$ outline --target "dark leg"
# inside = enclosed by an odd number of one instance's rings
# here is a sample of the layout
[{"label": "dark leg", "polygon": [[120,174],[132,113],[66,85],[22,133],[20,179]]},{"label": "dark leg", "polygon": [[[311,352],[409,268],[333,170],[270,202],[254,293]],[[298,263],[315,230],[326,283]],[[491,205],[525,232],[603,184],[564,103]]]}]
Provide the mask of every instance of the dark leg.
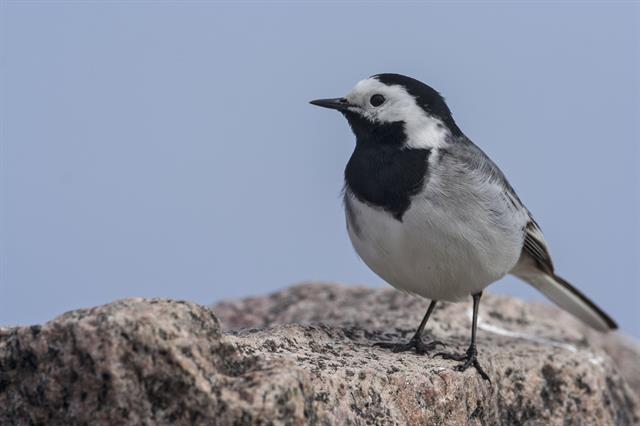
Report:
[{"label": "dark leg", "polygon": [[472,332],[471,343],[465,354],[457,354],[439,353],[435,356],[441,356],[445,359],[451,359],[463,362],[454,368],[458,371],[464,371],[472,365],[484,379],[490,381],[489,377],[481,367],[477,359],[476,339],[477,319],[479,304],[482,293],[482,291],[473,295],[473,311]]},{"label": "dark leg", "polygon": [[431,301],[431,302],[416,332],[410,341],[406,343],[401,343],[379,342],[374,344],[374,346],[383,348],[392,349],[393,352],[400,352],[409,351],[415,349],[416,353],[420,354],[424,354],[433,349],[439,344],[443,346],[445,345],[439,341],[434,341],[426,343],[422,341],[422,333],[430,316],[436,305],[437,301]]}]

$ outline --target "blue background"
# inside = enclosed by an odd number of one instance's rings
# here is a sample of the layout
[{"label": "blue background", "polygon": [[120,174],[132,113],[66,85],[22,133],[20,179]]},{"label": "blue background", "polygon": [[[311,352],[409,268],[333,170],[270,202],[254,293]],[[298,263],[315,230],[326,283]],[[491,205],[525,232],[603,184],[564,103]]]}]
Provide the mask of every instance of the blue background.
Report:
[{"label": "blue background", "polygon": [[[462,130],[499,164],[544,229],[559,272],[610,312],[627,332],[640,337],[640,225],[640,150],[640,7],[635,3],[453,4],[230,4],[199,2],[1,2],[2,135],[0,325],[36,323],[68,310],[131,296],[168,297],[205,302],[266,292],[308,279],[383,286],[355,255],[346,235],[340,197],[343,169],[355,142],[341,115],[307,105],[310,99],[343,95],[360,79],[379,72],[401,72],[429,83],[445,95]],[[536,291],[509,277],[491,289],[533,299]]]}]

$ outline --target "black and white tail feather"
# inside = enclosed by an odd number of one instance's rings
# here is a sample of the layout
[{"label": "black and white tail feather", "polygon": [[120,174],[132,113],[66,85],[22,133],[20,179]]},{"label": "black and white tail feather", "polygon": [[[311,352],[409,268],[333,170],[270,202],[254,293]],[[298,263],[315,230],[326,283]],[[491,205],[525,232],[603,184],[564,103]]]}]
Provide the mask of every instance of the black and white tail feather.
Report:
[{"label": "black and white tail feather", "polygon": [[617,324],[594,303],[581,292],[565,280],[554,273],[554,267],[543,235],[537,223],[532,218],[526,225],[524,243],[521,257],[516,266],[511,273],[530,284],[540,291],[558,306],[572,314],[596,330],[604,332],[617,329]]}]

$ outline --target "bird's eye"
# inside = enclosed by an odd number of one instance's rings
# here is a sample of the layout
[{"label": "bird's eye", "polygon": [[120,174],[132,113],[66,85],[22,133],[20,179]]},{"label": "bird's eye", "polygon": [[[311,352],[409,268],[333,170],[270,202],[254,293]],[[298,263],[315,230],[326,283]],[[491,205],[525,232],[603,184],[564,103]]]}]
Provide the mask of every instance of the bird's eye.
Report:
[{"label": "bird's eye", "polygon": [[370,99],[370,104],[375,107],[377,107],[384,103],[385,101],[385,97],[382,95],[378,94],[374,94]]}]

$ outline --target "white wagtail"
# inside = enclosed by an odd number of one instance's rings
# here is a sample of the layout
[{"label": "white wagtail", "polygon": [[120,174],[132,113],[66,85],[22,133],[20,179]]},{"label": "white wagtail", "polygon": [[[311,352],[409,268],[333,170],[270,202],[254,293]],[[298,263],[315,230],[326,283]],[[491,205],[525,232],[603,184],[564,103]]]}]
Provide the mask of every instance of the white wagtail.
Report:
[{"label": "white wagtail", "polygon": [[374,272],[394,287],[430,299],[430,305],[413,338],[407,343],[376,343],[379,347],[390,348],[395,352],[413,350],[422,354],[434,349],[439,341],[424,342],[420,336],[438,301],[458,301],[470,295],[473,299],[473,317],[471,343],[465,354],[437,354],[462,362],[456,368],[461,372],[473,365],[483,378],[489,379],[477,361],[476,328],[479,302],[483,291],[487,286],[510,273],[533,285],[555,303],[595,329],[602,331],[617,329],[616,323],[582,293],[556,274],[546,243],[540,228],[499,169],[486,154],[466,137],[455,122],[442,96],[430,86],[411,78],[396,74],[380,74],[359,82],[345,97],[311,101],[313,105],[338,110],[345,116],[356,138],[356,146],[345,170],[344,202],[348,234],[357,253]]}]

